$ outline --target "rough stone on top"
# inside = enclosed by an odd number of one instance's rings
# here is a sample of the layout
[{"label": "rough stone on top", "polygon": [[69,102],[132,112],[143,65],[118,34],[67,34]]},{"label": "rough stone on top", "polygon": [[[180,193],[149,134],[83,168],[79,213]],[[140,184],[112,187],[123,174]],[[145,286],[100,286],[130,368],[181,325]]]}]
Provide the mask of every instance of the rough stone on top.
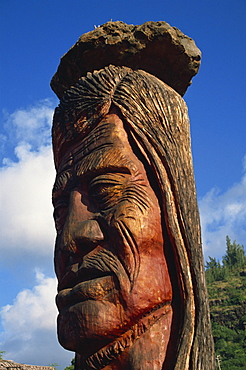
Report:
[{"label": "rough stone on top", "polygon": [[171,27],[168,23],[162,21],[156,22],[149,21],[141,25],[128,25],[120,21],[112,22],[110,21],[89,32],[82,35],[74,46],[62,57],[57,71],[51,81],[51,87],[58,97],[61,98],[66,90],[75,84],[79,78],[94,70],[98,70],[110,64],[144,70],[159,78],[170,86],[183,96],[191,82],[191,78],[197,74],[200,65],[201,53],[191,38],[183,34],[180,30],[175,27]]}]

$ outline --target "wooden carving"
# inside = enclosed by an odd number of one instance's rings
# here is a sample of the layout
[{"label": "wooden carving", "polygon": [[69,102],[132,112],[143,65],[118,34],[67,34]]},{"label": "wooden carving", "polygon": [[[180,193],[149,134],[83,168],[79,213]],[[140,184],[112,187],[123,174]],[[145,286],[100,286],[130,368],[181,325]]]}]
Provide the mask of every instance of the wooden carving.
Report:
[{"label": "wooden carving", "polygon": [[136,70],[123,66],[110,65],[92,73],[89,72],[64,93],[59,106],[55,112],[53,126],[53,141],[54,157],[57,174],[53,190],[54,215],[57,232],[55,251],[55,268],[58,279],[58,292],[56,300],[59,311],[58,322],[58,338],[63,347],[76,353],[76,369],[134,370],[187,369],[214,369],[213,348],[203,268],[199,221],[190,145],[189,123],[186,106],[180,95],[158,78],[142,70]]}]

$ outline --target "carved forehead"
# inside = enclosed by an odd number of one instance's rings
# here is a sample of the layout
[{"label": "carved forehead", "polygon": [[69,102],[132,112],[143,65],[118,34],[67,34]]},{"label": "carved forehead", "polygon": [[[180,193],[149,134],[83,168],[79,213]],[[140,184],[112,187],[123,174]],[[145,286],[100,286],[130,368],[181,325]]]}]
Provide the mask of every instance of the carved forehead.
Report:
[{"label": "carved forehead", "polygon": [[115,113],[110,113],[90,132],[77,143],[70,146],[64,154],[58,169],[58,174],[55,183],[53,191],[56,192],[64,189],[68,181],[72,178],[95,173],[108,171],[109,172],[115,172],[134,173],[143,168],[142,165],[135,156],[131,148],[121,120]]},{"label": "carved forehead", "polygon": [[120,80],[129,70],[128,68],[122,68],[110,66],[102,70],[91,73],[88,73],[86,77],[80,79],[76,85],[67,91],[55,112],[54,116],[52,132],[55,164],[57,168],[68,142],[78,140],[83,136],[87,135],[93,128],[108,112],[112,103],[112,97],[117,84]]},{"label": "carved forehead", "polygon": [[141,130],[142,134],[152,137],[156,136],[156,142],[160,142],[160,134],[163,138],[163,143],[169,133],[173,134],[173,140],[177,140],[181,130],[187,129],[187,125],[181,116],[186,110],[185,104],[182,98],[171,88],[156,78],[143,71],[132,71],[130,68],[110,66],[98,71],[88,73],[86,77],[81,78],[77,84],[69,90],[66,93],[54,115],[52,134],[53,134],[53,145],[56,168],[58,168],[64,154],[71,142],[78,141],[95,127],[109,111],[112,106],[117,106],[124,117],[124,122],[128,125],[129,131],[134,126]]}]

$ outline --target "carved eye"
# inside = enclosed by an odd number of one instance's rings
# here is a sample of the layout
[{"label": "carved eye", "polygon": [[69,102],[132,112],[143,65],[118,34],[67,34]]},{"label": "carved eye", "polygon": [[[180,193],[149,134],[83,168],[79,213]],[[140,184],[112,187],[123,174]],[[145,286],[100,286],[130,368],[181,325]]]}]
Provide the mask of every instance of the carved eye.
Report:
[{"label": "carved eye", "polygon": [[106,210],[113,207],[118,204],[120,200],[126,179],[124,176],[121,175],[112,174],[108,175],[102,175],[95,178],[90,182],[89,189],[89,195],[91,199],[95,205],[99,210]]},{"label": "carved eye", "polygon": [[99,209],[104,210],[111,208],[116,205],[120,196],[122,192],[121,187],[119,186],[110,185],[102,184],[98,184],[91,187],[90,188],[89,195],[92,200]]},{"label": "carved eye", "polygon": [[61,233],[62,230],[67,216],[68,209],[68,205],[67,203],[63,201],[59,201],[56,205],[55,207],[54,214],[55,226],[58,233]]}]

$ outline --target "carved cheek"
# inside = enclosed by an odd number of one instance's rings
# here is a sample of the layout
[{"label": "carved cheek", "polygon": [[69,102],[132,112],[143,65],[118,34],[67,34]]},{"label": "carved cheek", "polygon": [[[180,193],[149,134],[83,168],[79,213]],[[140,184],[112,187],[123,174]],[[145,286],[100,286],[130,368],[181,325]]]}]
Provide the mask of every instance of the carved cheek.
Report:
[{"label": "carved cheek", "polygon": [[113,216],[111,219],[111,226],[116,226],[114,225],[120,223],[125,226],[129,233],[135,240],[139,242],[148,238],[153,239],[157,232],[157,228],[161,233],[160,226],[160,214],[159,209],[155,210],[150,206],[147,210],[141,211],[139,207],[135,203],[127,201],[123,201],[118,204],[115,208]]},{"label": "carved cheek", "polygon": [[113,216],[111,220],[111,225],[114,226],[119,223],[124,224],[124,225],[127,229],[131,235],[135,236],[135,237],[141,233],[141,225],[143,222],[143,216],[141,212],[137,206],[133,203],[128,201],[123,201],[118,204],[115,208]]},{"label": "carved cheek", "polygon": [[111,237],[112,247],[114,247],[115,251],[124,267],[132,286],[138,274],[140,266],[139,245],[141,245],[142,239],[143,230],[141,226],[141,213],[139,209],[135,204],[128,201],[121,201],[115,208],[113,216],[111,220]]}]

